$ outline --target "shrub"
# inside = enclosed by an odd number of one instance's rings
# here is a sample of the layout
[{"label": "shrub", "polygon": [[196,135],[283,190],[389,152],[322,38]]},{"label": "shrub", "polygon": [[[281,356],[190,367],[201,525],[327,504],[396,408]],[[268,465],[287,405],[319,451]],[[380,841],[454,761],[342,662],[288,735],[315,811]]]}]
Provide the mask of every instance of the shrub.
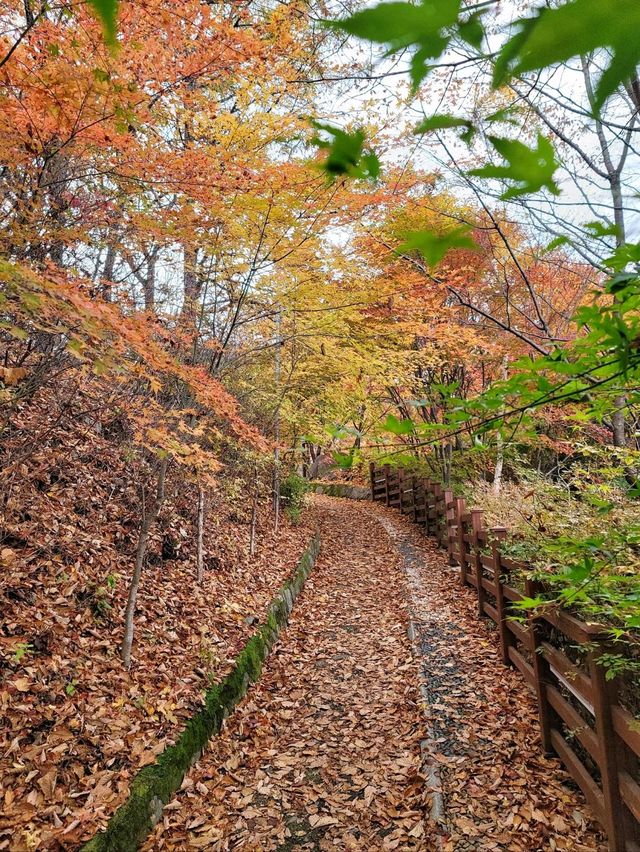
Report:
[{"label": "shrub", "polygon": [[310,488],[308,481],[293,471],[286,478],[282,480],[280,490],[280,497],[281,501],[284,505],[284,510],[289,519],[296,523],[299,521],[301,513],[305,500],[305,496]]}]

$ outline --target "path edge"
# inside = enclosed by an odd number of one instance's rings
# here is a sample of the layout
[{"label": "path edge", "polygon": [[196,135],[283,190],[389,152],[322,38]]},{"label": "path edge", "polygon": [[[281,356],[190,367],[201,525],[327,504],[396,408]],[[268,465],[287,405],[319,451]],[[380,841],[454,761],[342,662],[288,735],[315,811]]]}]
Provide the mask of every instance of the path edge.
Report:
[{"label": "path edge", "polygon": [[250,685],[259,679],[263,666],[282,629],[287,625],[293,606],[317,560],[321,545],[320,536],[316,533],[299,560],[293,573],[273,599],[267,611],[265,620],[247,642],[237,658],[233,669],[224,679],[206,691],[204,707],[187,722],[175,744],[169,746],[157,757],[156,761],[140,770],[131,781],[129,797],[112,815],[105,830],[97,834],[82,846],[80,852],[135,852],[162,816],[163,808],[179,788],[190,767],[198,760],[210,738],[219,733],[225,720],[245,695]]}]

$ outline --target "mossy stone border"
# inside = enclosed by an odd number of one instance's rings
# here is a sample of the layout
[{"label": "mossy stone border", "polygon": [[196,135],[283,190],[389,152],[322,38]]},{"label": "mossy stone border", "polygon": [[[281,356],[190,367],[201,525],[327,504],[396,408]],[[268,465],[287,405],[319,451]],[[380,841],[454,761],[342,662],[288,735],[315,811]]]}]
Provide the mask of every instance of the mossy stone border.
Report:
[{"label": "mossy stone border", "polygon": [[134,852],[161,818],[163,808],[181,786],[184,777],[191,766],[201,755],[208,740],[219,732],[223,722],[247,692],[249,685],[259,678],[263,665],[281,630],[287,624],[295,600],[301,591],[316,561],[320,548],[320,538],[316,534],[300,559],[293,574],[274,598],[267,612],[265,620],[246,644],[236,660],[234,668],[226,678],[206,691],[204,708],[190,719],[175,744],[167,747],[158,757],[155,763],[144,767],[132,780],[129,797],[114,813],[104,831],[96,835],[82,847],[81,852]]},{"label": "mossy stone border", "polygon": [[324,482],[318,480],[310,481],[310,488],[314,493],[321,494],[328,496],[356,500],[371,500],[371,489],[366,487],[350,485],[343,483]]}]

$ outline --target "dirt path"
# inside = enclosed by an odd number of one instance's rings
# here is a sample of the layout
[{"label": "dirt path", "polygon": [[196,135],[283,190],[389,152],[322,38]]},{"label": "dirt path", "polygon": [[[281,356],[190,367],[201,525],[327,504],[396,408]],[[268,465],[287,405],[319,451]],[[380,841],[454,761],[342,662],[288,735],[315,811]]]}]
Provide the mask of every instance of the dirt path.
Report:
[{"label": "dirt path", "polygon": [[404,575],[387,536],[367,505],[317,496],[312,509],[321,525],[322,547],[321,557],[294,609],[290,626],[269,660],[260,679],[188,780],[188,785],[165,812],[164,820],[146,849],[270,850],[313,849],[368,850],[433,848],[425,842],[425,787],[419,774],[422,713],[417,701],[417,674],[406,633],[407,617],[403,604]]},{"label": "dirt path", "polygon": [[[456,581],[441,559],[406,522],[379,507],[316,496],[311,510],[321,528],[323,547],[319,562],[294,610],[291,623],[266,666],[261,679],[192,772],[144,848],[148,850],[388,850],[597,850],[599,839],[589,821],[585,806],[557,764],[540,753],[531,698],[515,674],[500,668],[488,630],[472,617],[471,601],[454,613],[447,604]],[[435,735],[431,759],[441,772],[448,824],[446,834],[428,819],[432,802],[421,768],[420,743],[431,728]],[[427,722],[418,690],[418,673],[407,635],[407,589],[417,612],[432,701]]]}]

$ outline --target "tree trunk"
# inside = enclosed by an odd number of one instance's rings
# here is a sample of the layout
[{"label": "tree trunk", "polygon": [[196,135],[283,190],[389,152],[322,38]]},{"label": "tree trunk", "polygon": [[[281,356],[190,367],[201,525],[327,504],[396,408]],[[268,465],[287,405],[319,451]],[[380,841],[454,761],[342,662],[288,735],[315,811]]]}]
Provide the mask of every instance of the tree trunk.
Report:
[{"label": "tree trunk", "polygon": [[102,293],[105,301],[112,301],[112,287],[116,256],[116,252],[112,241],[108,242],[102,277],[103,279]]},{"label": "tree trunk", "polygon": [[309,445],[309,453],[311,462],[307,472],[307,480],[313,480],[318,476],[322,457],[322,446],[318,445],[317,451],[312,445]]},{"label": "tree trunk", "polygon": [[[616,247],[620,248],[626,241],[626,229],[624,199],[622,187],[622,170],[630,149],[629,140],[623,145],[623,149],[617,164],[613,160],[610,146],[606,138],[602,121],[596,116],[595,123],[596,133],[599,143],[610,191],[616,228]],[[626,447],[625,413],[626,399],[625,394],[621,394],[614,399],[614,411],[612,415],[612,435],[614,447]],[[582,57],[582,68],[588,100],[596,115],[594,95],[590,68],[587,59]],[[634,91],[632,86],[629,92],[633,101]]]},{"label": "tree trunk", "polygon": [[[496,441],[496,462],[493,481],[493,492],[496,497],[500,495],[504,462],[504,440],[501,432],[498,431]],[[508,357],[505,355],[502,362],[502,380],[506,381],[508,377]],[[503,413],[504,416],[504,408]]]},{"label": "tree trunk", "polygon": [[197,528],[197,582],[202,584],[204,573],[204,555],[203,540],[204,528],[205,506],[205,495],[203,487],[200,486],[198,492],[198,505]]},{"label": "tree trunk", "polygon": [[281,377],[281,311],[279,308],[276,315],[276,332],[275,363],[274,367],[275,375],[275,383],[277,406],[274,422],[274,436],[275,440],[274,459],[273,486],[274,528],[276,534],[279,528],[280,504],[280,449],[281,429],[279,403],[279,396]]},{"label": "tree trunk", "polygon": [[259,491],[258,470],[256,465],[254,473],[254,492],[252,506],[252,510],[250,532],[250,539],[249,548],[250,556],[255,556],[256,542],[257,516],[258,512]]},{"label": "tree trunk", "polygon": [[134,617],[137,595],[150,532],[158,516],[165,497],[165,486],[166,474],[169,462],[168,457],[162,459],[159,464],[157,478],[155,499],[148,512],[143,508],[143,517],[137,545],[135,566],[131,582],[125,615],[125,633],[122,645],[122,660],[128,670],[131,664],[131,653],[134,630]]},{"label": "tree trunk", "polygon": [[201,294],[202,284],[198,272],[197,250],[185,245],[183,248],[184,257],[183,262],[183,282],[184,294],[183,311],[188,315],[194,313],[195,305]]},{"label": "tree trunk", "polygon": [[504,466],[504,441],[501,433],[498,431],[496,442],[496,461],[493,480],[493,492],[496,497],[500,496],[501,489],[503,468]]},{"label": "tree trunk", "polygon": [[149,252],[145,252],[145,257],[147,265],[146,275],[143,282],[143,293],[145,310],[152,311],[155,309],[155,289],[156,265],[159,247],[155,246]]},{"label": "tree trunk", "polygon": [[626,447],[626,441],[625,416],[624,411],[626,403],[626,396],[620,395],[615,398],[614,403],[615,408],[611,418],[613,438],[613,444],[617,447]]}]

